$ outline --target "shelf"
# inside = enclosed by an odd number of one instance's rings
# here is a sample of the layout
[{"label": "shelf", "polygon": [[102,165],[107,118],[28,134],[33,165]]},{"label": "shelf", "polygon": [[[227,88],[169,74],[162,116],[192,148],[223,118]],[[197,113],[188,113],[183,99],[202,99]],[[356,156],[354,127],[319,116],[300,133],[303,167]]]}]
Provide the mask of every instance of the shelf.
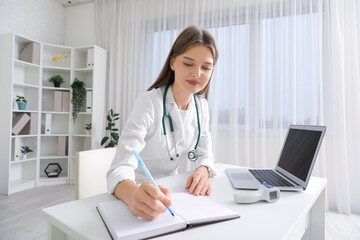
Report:
[{"label": "shelf", "polygon": [[42,87],[43,90],[50,90],[57,91],[55,90],[60,91],[69,91],[72,89],[68,88],[54,87]]},{"label": "shelf", "polygon": [[24,138],[27,137],[25,138],[32,137],[37,137],[37,135],[13,135],[10,137],[15,138]]},{"label": "shelf", "polygon": [[38,113],[38,111],[34,110],[12,110],[13,113]]},{"label": "shelf", "polygon": [[88,73],[92,73],[93,72],[93,68],[77,68],[79,69],[74,69],[74,72],[79,72]]},{"label": "shelf", "polygon": [[[39,186],[70,183],[74,181],[75,165],[74,157],[76,152],[97,148],[101,139],[100,134],[106,120],[105,111],[106,90],[105,85],[107,56],[106,58],[106,50],[96,46],[70,47],[37,42],[13,33],[1,34],[0,35],[1,62],[0,69],[0,78],[3,84],[0,90],[0,94],[5,100],[4,104],[3,124],[0,125],[1,139],[0,151],[4,159],[0,167],[0,176],[4,176],[0,184],[0,194],[6,195]],[[84,82],[88,96],[92,92],[92,112],[86,112],[86,105],[81,110],[75,123],[72,118],[71,85],[76,78]],[[58,163],[62,169],[60,176],[55,178],[48,178],[44,171],[49,163]],[[26,110],[20,110],[16,101],[16,95],[25,97],[27,101]],[[59,87],[54,87],[53,83],[48,81],[55,75],[60,75],[64,80]],[[33,152],[28,153],[26,159],[22,159],[21,147],[28,146]],[[86,124],[95,122],[91,136],[84,129]],[[31,51],[25,56],[28,50],[34,50],[35,54],[31,55]],[[29,121],[25,115],[31,116]],[[13,131],[20,134],[13,135]],[[16,131],[21,127],[21,131]]]},{"label": "shelf", "polygon": [[10,185],[13,187],[17,186],[16,187],[23,185],[26,185],[30,183],[35,183],[35,180],[33,179],[17,179],[19,180],[14,180],[10,182]]},{"label": "shelf", "polygon": [[16,60],[18,59],[14,60],[14,65],[17,66],[27,68],[34,68],[39,69],[40,66],[36,64],[31,63],[20,60]]},{"label": "shelf", "polygon": [[47,111],[43,111],[40,113],[45,114],[63,114],[67,115],[71,113],[69,112],[61,112]]},{"label": "shelf", "polygon": [[11,164],[17,164],[25,162],[34,161],[38,160],[36,159],[38,158],[28,158],[26,159],[22,159],[15,161],[11,161]]},{"label": "shelf", "polygon": [[71,69],[67,67],[63,67],[51,66],[44,66],[43,69],[44,71],[51,72],[62,72],[66,73],[71,71]]},{"label": "shelf", "polygon": [[43,177],[45,176],[40,177],[38,182],[38,186],[47,186],[63,184],[67,184],[69,183],[69,179],[67,175],[61,175],[58,177],[48,178],[47,176]]},{"label": "shelf", "polygon": [[15,81],[14,86],[18,87],[33,88],[37,88],[38,90],[39,86],[31,84],[20,83],[16,83]]},{"label": "shelf", "polygon": [[39,136],[44,137],[60,137],[65,136],[66,137],[70,135],[68,134],[42,134]]},{"label": "shelf", "polygon": [[67,156],[62,156],[52,155],[49,155],[45,156],[40,156],[40,159],[66,159],[69,157]]},{"label": "shelf", "polygon": [[68,177],[67,179],[67,176],[61,176],[61,175],[58,177],[51,177],[53,178],[45,177],[40,177],[40,179],[38,180],[43,181],[65,181],[63,180],[67,181]]}]

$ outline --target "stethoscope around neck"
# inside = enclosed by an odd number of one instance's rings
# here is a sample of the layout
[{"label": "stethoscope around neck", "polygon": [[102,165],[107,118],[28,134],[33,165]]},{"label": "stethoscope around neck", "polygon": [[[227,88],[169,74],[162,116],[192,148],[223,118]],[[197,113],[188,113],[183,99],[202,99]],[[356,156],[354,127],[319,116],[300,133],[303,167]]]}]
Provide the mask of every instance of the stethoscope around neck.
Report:
[{"label": "stethoscope around neck", "polygon": [[[163,99],[163,113],[162,122],[164,134],[166,141],[167,149],[170,160],[174,160],[174,157],[172,157],[170,152],[167,135],[166,127],[165,123],[166,119],[167,118],[169,122],[171,132],[174,132],[173,122],[172,121],[172,117],[167,113],[166,108],[166,100],[167,92],[171,84],[168,84],[165,89]],[[200,138],[201,134],[201,130],[199,116],[197,103],[195,95],[193,95],[196,111],[197,117],[198,131],[198,135],[196,143],[194,149],[188,152],[188,158],[189,160],[194,162],[196,161],[198,157],[197,150],[196,151]],[[177,150],[175,138],[174,134],[173,133],[174,139],[175,153],[175,157],[179,157],[178,151]]]}]

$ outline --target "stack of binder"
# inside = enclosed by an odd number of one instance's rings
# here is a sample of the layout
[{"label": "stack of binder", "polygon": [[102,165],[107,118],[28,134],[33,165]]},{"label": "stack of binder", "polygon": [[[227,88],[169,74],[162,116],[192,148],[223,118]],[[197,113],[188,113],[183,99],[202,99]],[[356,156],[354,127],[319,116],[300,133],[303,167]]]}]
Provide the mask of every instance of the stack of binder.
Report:
[{"label": "stack of binder", "polygon": [[70,110],[70,92],[68,91],[54,91],[54,111],[57,112],[69,112]]}]

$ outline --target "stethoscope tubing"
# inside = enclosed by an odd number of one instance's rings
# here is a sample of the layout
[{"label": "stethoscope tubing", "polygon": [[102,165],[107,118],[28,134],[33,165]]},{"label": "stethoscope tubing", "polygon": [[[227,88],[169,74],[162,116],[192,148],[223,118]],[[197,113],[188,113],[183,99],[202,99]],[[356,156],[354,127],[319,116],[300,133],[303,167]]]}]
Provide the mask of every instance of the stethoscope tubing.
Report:
[{"label": "stethoscope tubing", "polygon": [[[173,159],[175,158],[171,157],[171,153],[169,147],[165,122],[167,118],[169,120],[170,130],[172,132],[174,132],[173,122],[172,121],[172,117],[167,113],[166,108],[166,100],[167,92],[169,88],[171,85],[171,83],[165,87],[163,99],[163,111],[162,122],[163,130],[166,141],[167,149],[170,160],[175,160]],[[196,161],[198,157],[196,149],[197,149],[200,140],[201,132],[200,120],[199,115],[197,101],[195,95],[193,95],[196,111],[197,116],[198,132],[198,136],[193,150],[189,151],[188,156],[189,160],[192,161]],[[174,139],[175,153],[176,157],[179,157],[177,150],[175,139],[175,136]]]}]

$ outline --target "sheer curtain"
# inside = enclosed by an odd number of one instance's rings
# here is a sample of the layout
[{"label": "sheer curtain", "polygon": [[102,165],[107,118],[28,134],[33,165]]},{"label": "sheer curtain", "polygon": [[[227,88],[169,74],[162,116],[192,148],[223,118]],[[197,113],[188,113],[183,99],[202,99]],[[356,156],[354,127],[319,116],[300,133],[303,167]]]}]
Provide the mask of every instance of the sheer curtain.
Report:
[{"label": "sheer curtain", "polygon": [[112,108],[121,115],[120,128],[124,124],[138,94],[146,90],[158,75],[172,44],[181,30],[190,25],[196,25],[209,30],[217,39],[220,50],[220,57],[212,78],[209,100],[211,115],[211,129],[216,162],[234,164],[252,167],[273,167],[276,162],[289,124],[314,124],[327,126],[327,132],[312,175],[328,178],[327,196],[329,209],[336,209],[342,213],[360,213],[360,188],[353,184],[360,169],[359,153],[357,149],[360,131],[360,82],[359,78],[360,60],[360,27],[359,23],[360,5],[356,0],[337,1],[333,0],[191,0],[96,0],[96,16],[98,44],[108,49],[109,55],[108,94],[107,105],[108,109]]}]

